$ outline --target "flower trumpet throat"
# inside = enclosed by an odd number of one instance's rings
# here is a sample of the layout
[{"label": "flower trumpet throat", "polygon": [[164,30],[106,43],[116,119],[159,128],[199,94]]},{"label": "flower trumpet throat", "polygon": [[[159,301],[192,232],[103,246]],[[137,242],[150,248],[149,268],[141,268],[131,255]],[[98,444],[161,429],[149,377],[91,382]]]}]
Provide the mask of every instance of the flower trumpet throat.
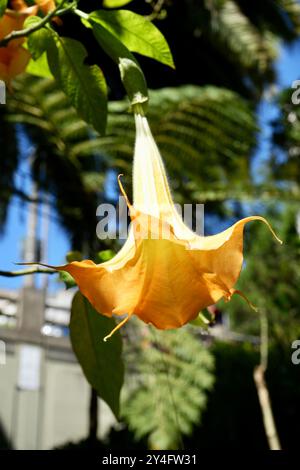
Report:
[{"label": "flower trumpet throat", "polygon": [[113,315],[120,316],[122,320],[107,338],[109,337],[134,315],[160,329],[178,328],[197,317],[199,311],[215,303],[222,298],[229,301],[234,293],[241,293],[234,288],[239,277],[243,261],[243,231],[246,223],[255,220],[264,222],[279,241],[267,221],[258,215],[242,219],[226,230],[213,236],[199,236],[187,227],[174,206],[164,166],[158,149],[152,135],[146,118],[138,108],[135,115],[136,129],[136,136],[133,171],[133,205],[129,201],[119,178],[120,189],[128,204],[131,222],[128,238],[123,246],[113,259],[97,265],[91,260],[70,263],[54,269],[66,271],[73,276],[80,290],[99,313],[109,317]]}]

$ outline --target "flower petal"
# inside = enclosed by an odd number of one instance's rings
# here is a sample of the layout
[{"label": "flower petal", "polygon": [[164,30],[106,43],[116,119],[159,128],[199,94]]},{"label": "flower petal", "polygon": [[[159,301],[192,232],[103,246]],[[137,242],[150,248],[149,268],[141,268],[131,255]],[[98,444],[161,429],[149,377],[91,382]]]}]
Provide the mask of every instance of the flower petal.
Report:
[{"label": "flower petal", "polygon": [[22,47],[13,48],[9,47],[5,48],[0,48],[0,79],[1,79],[8,83],[16,76],[24,71],[29,61],[31,56],[29,52]]}]

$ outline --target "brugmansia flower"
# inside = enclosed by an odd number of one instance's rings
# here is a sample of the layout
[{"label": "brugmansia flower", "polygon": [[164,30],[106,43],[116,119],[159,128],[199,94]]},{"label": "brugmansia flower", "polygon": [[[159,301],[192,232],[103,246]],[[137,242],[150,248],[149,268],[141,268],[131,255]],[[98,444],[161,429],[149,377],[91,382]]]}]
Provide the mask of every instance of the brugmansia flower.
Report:
[{"label": "brugmansia flower", "polygon": [[108,317],[115,315],[125,317],[110,334],[106,339],[119,329],[133,314],[160,329],[178,328],[195,318],[202,309],[214,304],[222,298],[229,300],[236,291],[234,287],[239,277],[243,260],[243,230],[246,223],[255,220],[264,221],[276,237],[266,220],[259,216],[246,217],[226,230],[213,236],[200,236],[191,231],[185,224],[174,206],[165,170],[159,151],[153,138],[146,118],[140,109],[136,108],[135,118],[136,124],[136,136],[133,177],[133,205],[130,204],[119,179],[120,188],[129,206],[131,225],[128,238],[123,247],[114,258],[101,264],[96,264],[90,260],[69,263],[54,269],[66,271],[73,276],[80,289],[97,311]]},{"label": "brugmansia flower", "polygon": [[[25,48],[21,47],[25,39],[21,38],[10,41],[6,47],[0,48],[0,79],[4,80],[9,85],[11,80],[16,76],[24,71],[31,57],[29,52]],[[11,3],[13,9],[6,9],[5,13],[0,20],[0,40],[2,39],[13,31],[22,29],[25,21],[28,16],[35,15],[38,10],[38,6],[34,5],[30,7],[22,0],[13,0]]]}]

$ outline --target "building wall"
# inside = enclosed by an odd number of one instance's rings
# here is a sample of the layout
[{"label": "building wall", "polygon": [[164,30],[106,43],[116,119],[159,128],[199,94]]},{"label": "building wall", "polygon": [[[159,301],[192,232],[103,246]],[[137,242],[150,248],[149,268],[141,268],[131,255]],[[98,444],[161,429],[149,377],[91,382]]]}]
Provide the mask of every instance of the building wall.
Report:
[{"label": "building wall", "polygon": [[[50,449],[71,442],[75,442],[86,437],[88,430],[88,415],[90,392],[90,388],[77,362],[66,357],[58,352],[55,354],[43,349],[40,371],[40,387],[36,390],[22,390],[17,386],[18,382],[19,354],[20,346],[16,344],[10,344],[7,349],[5,365],[0,365],[0,423],[7,437],[11,441],[14,448],[19,449]],[[99,437],[104,437],[115,421],[112,414],[106,404],[99,400]]]}]

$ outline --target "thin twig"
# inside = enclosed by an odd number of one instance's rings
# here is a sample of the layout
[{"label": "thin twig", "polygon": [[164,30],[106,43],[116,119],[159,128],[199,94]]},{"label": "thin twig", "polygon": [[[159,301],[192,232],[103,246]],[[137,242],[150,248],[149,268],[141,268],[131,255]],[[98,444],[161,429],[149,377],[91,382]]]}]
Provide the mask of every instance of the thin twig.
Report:
[{"label": "thin twig", "polygon": [[265,379],[265,374],[268,362],[268,323],[265,311],[261,310],[260,317],[260,335],[261,339],[260,358],[260,364],[254,368],[254,379],[257,390],[260,405],[263,419],[264,427],[270,450],[281,450],[281,446],[275,422],[268,388]]},{"label": "thin twig", "polygon": [[152,21],[158,18],[164,5],[165,1],[166,0],[157,0],[153,7],[153,9],[152,13],[147,16],[146,17],[147,20]]},{"label": "thin twig", "polygon": [[36,267],[37,268],[32,268],[15,271],[0,271],[0,276],[9,277],[16,277],[21,276],[34,274],[38,273],[49,274],[53,274],[57,272],[53,270],[49,270],[44,268]]}]

